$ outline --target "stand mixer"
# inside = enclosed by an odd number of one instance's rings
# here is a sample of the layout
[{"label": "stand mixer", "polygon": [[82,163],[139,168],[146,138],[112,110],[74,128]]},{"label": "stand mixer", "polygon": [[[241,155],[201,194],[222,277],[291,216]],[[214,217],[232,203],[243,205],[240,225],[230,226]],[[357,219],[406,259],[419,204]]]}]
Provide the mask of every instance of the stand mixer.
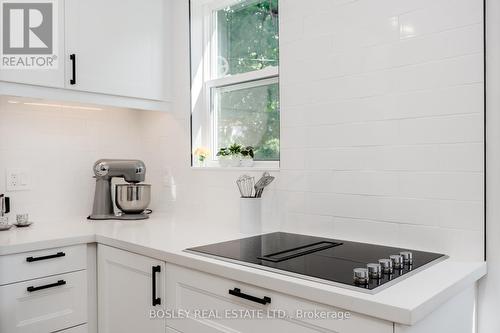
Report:
[{"label": "stand mixer", "polygon": [[[87,218],[91,220],[141,220],[149,218],[148,214],[151,212],[146,209],[150,202],[151,194],[151,185],[147,184],[138,184],[145,180],[146,166],[141,160],[134,160],[101,159],[95,163],[93,169],[96,180],[95,194],[92,214]],[[112,178],[123,178],[128,183],[122,184],[117,184],[115,192],[115,202],[116,206],[121,212],[115,215],[115,207],[113,203],[112,190]]]}]

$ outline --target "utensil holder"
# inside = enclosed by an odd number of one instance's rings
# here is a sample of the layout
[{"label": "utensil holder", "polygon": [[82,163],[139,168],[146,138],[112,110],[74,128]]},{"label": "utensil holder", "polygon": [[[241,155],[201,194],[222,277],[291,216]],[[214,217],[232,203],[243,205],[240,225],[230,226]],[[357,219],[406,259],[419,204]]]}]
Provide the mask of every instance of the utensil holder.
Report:
[{"label": "utensil holder", "polygon": [[262,212],[262,202],[261,198],[240,198],[240,230],[243,234],[247,234],[251,235],[256,234],[260,234],[262,230],[261,214]]}]

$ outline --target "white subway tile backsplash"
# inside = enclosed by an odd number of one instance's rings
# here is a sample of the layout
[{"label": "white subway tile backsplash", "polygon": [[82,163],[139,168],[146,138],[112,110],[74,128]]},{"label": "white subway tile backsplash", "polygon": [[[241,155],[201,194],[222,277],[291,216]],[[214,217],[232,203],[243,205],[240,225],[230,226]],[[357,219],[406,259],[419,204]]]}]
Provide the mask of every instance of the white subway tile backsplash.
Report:
[{"label": "white subway tile backsplash", "polygon": [[336,210],[339,203],[335,198],[333,194],[326,193],[312,192],[305,192],[305,211],[307,214],[326,215],[331,216],[335,215]]},{"label": "white subway tile backsplash", "polygon": [[[368,220],[347,218],[334,218],[333,223],[333,228],[336,238],[341,239],[347,239],[360,242],[364,242],[377,243],[385,245],[391,245],[381,240],[388,239],[389,243],[398,239],[398,225],[394,223],[372,221]],[[379,240],[375,242],[373,239]]]},{"label": "white subway tile backsplash", "polygon": [[[278,193],[285,192],[292,186],[295,199],[301,191],[299,206],[304,212],[293,216],[283,215],[282,227],[306,231],[307,219],[312,216],[319,216],[326,235],[333,231],[334,237],[350,239],[437,251],[468,259],[482,259],[483,203],[483,120],[483,47],[482,0],[359,0],[351,2],[317,1],[313,9],[301,12],[297,1],[283,3],[281,34],[290,33],[281,50],[280,80],[281,84],[283,124],[284,168],[284,182],[279,182]],[[470,244],[475,248],[470,252],[464,251],[462,245],[467,233],[471,234]],[[280,204],[288,209],[292,206],[283,198]],[[297,22],[297,27],[287,27],[287,20]],[[333,229],[328,226],[328,217],[333,217]],[[296,150],[301,152],[300,156],[289,156]]]},{"label": "white subway tile backsplash", "polygon": [[439,151],[437,145],[408,145],[404,146],[394,146],[374,147],[371,152],[371,165],[373,169],[378,170],[411,171],[435,171],[439,170]]},{"label": "white subway tile backsplash", "polygon": [[467,201],[445,200],[441,200],[439,203],[439,213],[438,226],[445,228],[452,228],[465,230],[482,231],[484,224],[484,205],[482,201]]},{"label": "white subway tile backsplash", "polygon": [[372,171],[334,171],[333,176],[332,191],[336,193],[343,193],[369,195],[396,196],[399,194],[399,176],[397,173]]},{"label": "white subway tile backsplash", "polygon": [[393,91],[400,92],[429,89],[434,89],[465,84],[478,83],[483,82],[483,53],[475,53],[477,54],[468,55],[454,58],[404,67],[390,72],[389,75],[393,75]]},{"label": "white subway tile backsplash", "polygon": [[484,196],[483,173],[456,173],[402,173],[400,176],[400,188],[402,196],[422,198],[446,199],[459,200],[482,201]]},{"label": "white subway tile backsplash", "polygon": [[375,22],[368,24],[362,24],[355,26],[349,28],[349,33],[344,32],[347,30],[342,29],[331,31],[332,34],[330,38],[332,39],[335,53],[349,49],[367,47],[382,44],[391,43],[399,41],[399,30],[398,17],[388,15]]},{"label": "white subway tile backsplash", "polygon": [[400,224],[398,227],[399,231],[396,245],[423,250],[434,251],[444,253],[449,255],[454,259],[466,261],[477,261],[484,257],[484,250],[482,246],[477,245],[483,243],[483,235],[482,231],[475,231],[456,229],[449,229],[434,227],[426,227]]},{"label": "white subway tile backsplash", "polygon": [[306,171],[306,190],[310,192],[322,192],[329,193],[334,192],[335,184],[334,172],[330,170],[323,170],[319,171]]},{"label": "white subway tile backsplash", "polygon": [[[310,45],[307,49],[316,51],[308,58],[294,57],[285,61],[285,65],[289,65],[290,69],[285,76],[300,76],[304,81],[317,80],[384,70],[463,56],[483,52],[482,40],[476,37],[482,33],[482,24],[473,24],[475,25],[455,29],[417,38],[407,39],[402,41],[398,39],[390,42],[368,47],[354,49],[351,47],[343,48],[335,44],[333,52],[329,50],[331,54],[315,49],[315,45]],[[352,36],[348,37],[352,41]]]},{"label": "white subway tile backsplash", "polygon": [[395,121],[382,121],[378,122],[358,123],[336,125],[332,126],[320,126],[307,128],[307,147],[315,148],[322,147],[346,147],[359,146],[384,145],[393,143],[398,140],[399,124]]},{"label": "white subway tile backsplash", "polygon": [[482,109],[477,107],[483,102],[483,92],[484,88],[482,83],[476,83],[474,84],[454,86],[441,89],[430,89],[399,94],[393,96],[394,100],[393,107],[386,108],[385,117],[390,119],[399,118],[399,119],[421,117],[442,115],[461,114],[482,113]]},{"label": "white subway tile backsplash", "polygon": [[306,128],[302,126],[298,126],[286,127],[282,126],[280,133],[280,149],[302,148],[306,146]]},{"label": "white subway tile backsplash", "polygon": [[278,198],[278,204],[280,208],[280,212],[284,215],[288,213],[303,213],[306,211],[305,206],[305,192],[301,191],[294,192],[292,191],[280,191]]},{"label": "white subway tile backsplash", "polygon": [[286,213],[285,220],[281,225],[282,230],[287,232],[298,233],[321,236],[322,237],[335,237],[333,222],[332,224],[333,219],[331,216],[321,215],[302,214],[292,213]]},{"label": "white subway tile backsplash", "polygon": [[399,20],[401,31],[400,38],[409,38],[441,31],[482,22],[482,1],[458,0],[443,0],[437,1],[425,8],[400,15]]},{"label": "white subway tile backsplash", "polygon": [[484,145],[481,143],[466,143],[462,144],[457,144],[439,145],[439,169],[443,171],[459,171],[484,172]]},{"label": "white subway tile backsplash", "polygon": [[280,149],[280,168],[284,170],[303,170],[305,167],[305,151],[302,149]]},{"label": "white subway tile backsplash", "polygon": [[462,115],[441,117],[400,120],[400,135],[399,142],[406,144],[444,143],[479,143],[483,142],[483,115],[479,113],[471,115]]},{"label": "white subway tile backsplash", "polygon": [[438,202],[434,200],[419,199],[411,198],[364,195],[335,194],[330,196],[331,202],[335,204],[333,215],[338,217],[342,217],[373,220],[377,221],[432,226],[438,223],[440,212]]},{"label": "white subway tile backsplash", "polygon": [[303,171],[293,170],[280,170],[279,176],[276,180],[276,184],[275,185],[278,190],[289,191],[306,191],[306,180],[305,175]]}]

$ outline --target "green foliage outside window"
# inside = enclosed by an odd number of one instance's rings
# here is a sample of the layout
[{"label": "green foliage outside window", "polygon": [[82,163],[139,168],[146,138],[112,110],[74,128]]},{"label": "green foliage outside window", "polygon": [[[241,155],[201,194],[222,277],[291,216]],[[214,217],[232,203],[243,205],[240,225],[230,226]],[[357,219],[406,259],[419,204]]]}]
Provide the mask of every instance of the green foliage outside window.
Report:
[{"label": "green foliage outside window", "polygon": [[[244,73],[261,69],[271,66],[278,66],[279,62],[278,31],[278,0],[242,1],[235,5],[220,10],[216,12],[218,39],[218,64],[217,73],[219,77]],[[279,160],[280,117],[279,112],[279,87],[277,83],[262,82],[263,85],[225,90],[216,88],[213,95],[217,100],[217,121],[218,149],[235,143],[255,147],[255,160]]]}]

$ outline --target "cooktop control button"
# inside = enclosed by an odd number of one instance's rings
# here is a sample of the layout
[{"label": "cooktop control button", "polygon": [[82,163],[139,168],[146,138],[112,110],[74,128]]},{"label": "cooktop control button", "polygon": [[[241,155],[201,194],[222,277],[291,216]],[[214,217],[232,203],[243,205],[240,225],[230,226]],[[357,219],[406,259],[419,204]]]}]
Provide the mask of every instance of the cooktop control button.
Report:
[{"label": "cooktop control button", "polygon": [[398,254],[399,255],[390,255],[390,258],[393,264],[393,266],[395,269],[399,269],[403,268],[404,264],[403,262],[403,258],[402,256]]},{"label": "cooktop control button", "polygon": [[369,276],[368,269],[366,268],[355,268],[353,272],[354,272],[353,277],[355,283],[360,285],[364,285],[368,284],[369,280]]},{"label": "cooktop control button", "polygon": [[379,259],[379,264],[381,265],[382,271],[385,274],[391,274],[393,271],[393,264],[391,260],[392,259]]},{"label": "cooktop control button", "polygon": [[408,251],[402,251],[404,252],[400,252],[400,254],[403,258],[404,264],[412,265],[413,263],[413,253]]},{"label": "cooktop control button", "polygon": [[367,263],[368,274],[369,272],[369,277],[373,279],[380,279],[382,275],[382,268],[380,264],[378,263],[369,263],[368,265]]}]

